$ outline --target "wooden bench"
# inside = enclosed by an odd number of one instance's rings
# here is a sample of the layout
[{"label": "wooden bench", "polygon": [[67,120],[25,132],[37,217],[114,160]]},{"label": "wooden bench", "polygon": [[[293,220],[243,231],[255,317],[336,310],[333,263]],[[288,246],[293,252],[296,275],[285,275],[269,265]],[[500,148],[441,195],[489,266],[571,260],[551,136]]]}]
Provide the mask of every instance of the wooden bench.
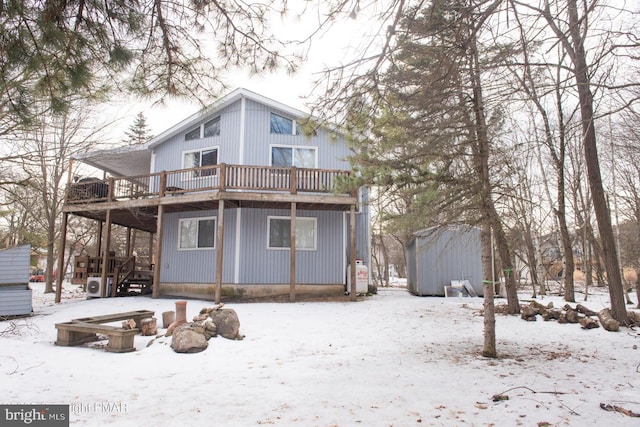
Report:
[{"label": "wooden bench", "polygon": [[72,322],[77,322],[98,324],[133,319],[136,325],[136,328],[140,329],[141,321],[146,318],[150,318],[154,316],[155,312],[148,310],[138,310],[136,311],[124,312],[104,315],[94,316],[76,319],[72,320]]},{"label": "wooden bench", "polygon": [[[69,322],[59,323],[55,324],[57,331],[57,339],[55,344],[61,346],[74,346],[97,340],[98,334],[107,335],[109,340],[105,351],[120,353],[135,351],[134,342],[134,336],[139,333],[142,320],[153,316],[155,312],[147,310],[137,310],[139,311],[126,312],[75,319]],[[103,324],[128,319],[133,319],[136,323],[136,328],[131,329]]]}]

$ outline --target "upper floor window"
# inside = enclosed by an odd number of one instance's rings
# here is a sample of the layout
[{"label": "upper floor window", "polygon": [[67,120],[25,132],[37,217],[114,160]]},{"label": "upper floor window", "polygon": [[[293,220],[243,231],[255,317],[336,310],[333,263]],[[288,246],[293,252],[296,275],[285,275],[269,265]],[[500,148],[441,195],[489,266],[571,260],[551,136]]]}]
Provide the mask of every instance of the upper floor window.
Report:
[{"label": "upper floor window", "polygon": [[[208,166],[213,166],[218,164],[218,148],[208,148],[197,150],[183,152],[183,168],[186,169],[203,167]],[[206,169],[194,170],[192,175],[195,178],[199,177],[216,175],[217,169],[213,168]]]},{"label": "upper floor window", "polygon": [[301,133],[299,124],[294,120],[278,115],[274,113],[271,113],[270,118],[270,130],[272,134],[277,134],[298,135]]},{"label": "upper floor window", "polygon": [[200,139],[200,126],[196,128],[191,130],[185,134],[185,141],[193,140],[196,139]]},{"label": "upper floor window", "polygon": [[179,244],[178,250],[215,249],[216,217],[201,217],[199,218],[179,219],[179,236],[178,240]]},{"label": "upper floor window", "polygon": [[203,137],[215,136],[219,136],[220,134],[220,118],[219,116],[209,121],[204,124],[203,131]]},{"label": "upper floor window", "polygon": [[284,167],[288,167],[295,166],[301,168],[317,168],[317,151],[315,147],[283,146],[271,146],[271,166]]},{"label": "upper floor window", "polygon": [[220,118],[219,116],[185,133],[185,141],[220,135]]}]

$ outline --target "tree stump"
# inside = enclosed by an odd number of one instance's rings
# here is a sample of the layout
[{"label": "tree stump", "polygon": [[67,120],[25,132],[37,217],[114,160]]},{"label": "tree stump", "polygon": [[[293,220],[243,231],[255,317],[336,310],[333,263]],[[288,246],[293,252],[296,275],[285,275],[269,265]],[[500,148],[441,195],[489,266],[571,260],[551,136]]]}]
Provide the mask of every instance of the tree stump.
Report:
[{"label": "tree stump", "polygon": [[175,311],[168,311],[162,313],[163,327],[165,329],[167,329],[174,321],[175,323]]},{"label": "tree stump", "polygon": [[157,334],[157,321],[155,317],[153,318],[147,318],[142,320],[141,323],[141,335],[146,336],[152,336]]}]

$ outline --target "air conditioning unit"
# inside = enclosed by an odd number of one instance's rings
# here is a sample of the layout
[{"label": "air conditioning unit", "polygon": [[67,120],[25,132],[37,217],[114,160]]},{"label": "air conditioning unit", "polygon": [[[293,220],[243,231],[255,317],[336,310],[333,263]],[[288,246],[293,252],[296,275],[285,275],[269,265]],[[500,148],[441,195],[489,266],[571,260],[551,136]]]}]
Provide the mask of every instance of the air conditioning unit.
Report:
[{"label": "air conditioning unit", "polygon": [[[87,280],[87,289],[86,293],[87,299],[92,298],[98,298],[102,297],[102,293],[103,285],[102,277],[89,277]],[[107,284],[106,288],[105,295],[109,296],[110,292],[111,292],[112,278],[107,278]]]}]

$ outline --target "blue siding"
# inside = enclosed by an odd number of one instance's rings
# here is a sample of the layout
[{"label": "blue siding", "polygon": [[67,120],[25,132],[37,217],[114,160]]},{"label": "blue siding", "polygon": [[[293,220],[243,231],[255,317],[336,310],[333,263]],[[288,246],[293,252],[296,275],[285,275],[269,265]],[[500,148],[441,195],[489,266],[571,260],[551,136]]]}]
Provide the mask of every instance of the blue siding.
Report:
[{"label": "blue siding", "polygon": [[184,134],[187,132],[181,132],[155,148],[155,159],[154,172],[176,170],[182,168],[182,152],[187,151],[211,147],[218,147],[218,163],[240,164],[239,154],[240,132],[240,108],[241,102],[237,101],[229,106],[208,116],[203,116],[201,122],[189,128],[189,130],[220,114],[220,135],[195,140],[185,141]]},{"label": "blue siding", "polygon": [[30,245],[25,245],[16,247],[4,249],[0,249],[0,284],[25,284],[29,282],[29,277],[30,273],[29,269],[30,265]]},{"label": "blue siding", "polygon": [[[217,209],[209,211],[198,211],[167,214],[164,223],[161,273],[161,282],[208,283],[215,283],[216,271],[217,247],[213,249],[193,250],[178,250],[178,237],[179,219],[184,218],[209,217],[218,217]],[[235,247],[235,221],[236,211],[232,209],[225,209],[225,218],[223,266],[223,281],[230,284],[233,280],[233,267]]]},{"label": "blue siding", "polygon": [[[243,260],[251,260],[241,264],[239,283],[289,283],[290,259],[290,250],[267,250],[267,226],[268,216],[283,216],[290,217],[290,210],[243,209],[242,216],[243,224],[240,241]],[[297,211],[297,217],[317,217],[317,247],[316,251],[298,250],[296,254],[296,282],[312,284],[343,284],[345,275],[344,269],[345,249],[343,230],[343,212],[313,211]]]},{"label": "blue siding", "polygon": [[[218,147],[218,163],[254,165],[270,165],[271,145],[309,146],[317,148],[317,168],[349,170],[350,166],[346,159],[350,152],[343,136],[326,129],[318,129],[316,136],[270,134],[270,116],[272,112],[296,120],[301,118],[245,97],[219,110],[203,114],[199,124],[219,115],[221,131],[219,136],[185,141],[184,134],[199,125],[194,123],[155,147],[153,172],[168,171],[182,168],[182,153],[189,150]],[[223,283],[262,284],[289,283],[290,250],[267,250],[267,216],[290,216],[290,210],[244,209],[228,208],[225,212]],[[349,216],[339,211],[297,211],[299,216],[317,217],[317,249],[313,251],[298,250],[296,260],[296,282],[304,284],[345,284]],[[167,214],[165,218],[161,270],[161,282],[174,283],[215,283],[217,250],[178,251],[178,226],[180,218],[218,216],[216,210]],[[363,206],[357,216],[357,257],[369,262],[369,215],[367,206]],[[181,186],[179,182],[169,182],[168,185]]]},{"label": "blue siding", "polygon": [[[225,209],[225,235],[223,267],[223,283],[235,283],[236,241],[236,231],[238,215],[240,211],[240,266],[236,283],[243,284],[253,283],[262,284],[289,282],[289,270],[290,250],[275,250],[267,248],[267,225],[269,216],[290,216],[290,210],[258,209]],[[344,284],[345,244],[343,229],[345,217],[342,212],[322,211],[298,211],[298,217],[317,217],[317,247],[315,251],[298,250],[296,256],[296,282],[312,284]],[[201,211],[167,215],[164,227],[161,282],[215,283],[217,249],[207,250],[177,251],[179,218],[187,218],[217,216],[217,211]]]},{"label": "blue siding", "polygon": [[327,169],[350,170],[350,165],[346,159],[350,152],[344,141],[343,137],[323,128],[318,130],[317,136],[270,134],[270,116],[271,112],[293,119],[300,119],[291,116],[269,107],[247,99],[246,116],[245,159],[244,165],[270,165],[271,145],[287,145],[313,147],[317,147],[318,168]]}]

